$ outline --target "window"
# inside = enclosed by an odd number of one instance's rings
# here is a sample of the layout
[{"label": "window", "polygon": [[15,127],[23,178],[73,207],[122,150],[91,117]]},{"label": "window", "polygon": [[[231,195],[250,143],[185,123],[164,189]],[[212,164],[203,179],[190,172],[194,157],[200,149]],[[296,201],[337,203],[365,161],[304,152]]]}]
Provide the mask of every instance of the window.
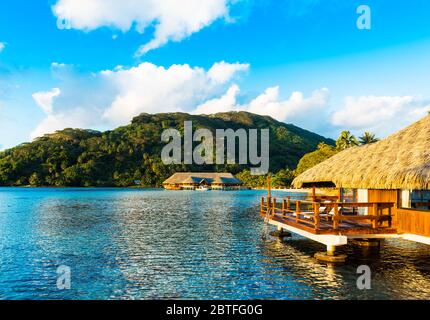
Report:
[{"label": "window", "polygon": [[429,210],[430,212],[430,191],[424,190],[402,190],[401,193],[401,207],[403,208],[407,208],[423,210]]},{"label": "window", "polygon": [[343,190],[342,188],[342,201],[345,202],[357,202],[357,190],[355,189],[348,189],[344,188]]}]

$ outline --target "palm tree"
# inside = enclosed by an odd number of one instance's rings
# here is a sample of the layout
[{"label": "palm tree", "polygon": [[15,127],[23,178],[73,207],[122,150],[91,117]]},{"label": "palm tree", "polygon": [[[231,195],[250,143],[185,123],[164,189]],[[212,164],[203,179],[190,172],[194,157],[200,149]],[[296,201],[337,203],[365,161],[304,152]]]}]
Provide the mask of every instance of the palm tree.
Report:
[{"label": "palm tree", "polygon": [[350,131],[343,131],[336,142],[336,145],[338,149],[342,150],[355,146],[359,145],[358,141],[354,135],[351,135]]},{"label": "palm tree", "polygon": [[377,139],[375,135],[375,134],[369,132],[365,132],[363,136],[359,137],[360,142],[362,145],[367,144],[369,144],[374,143],[379,141],[378,137]]}]

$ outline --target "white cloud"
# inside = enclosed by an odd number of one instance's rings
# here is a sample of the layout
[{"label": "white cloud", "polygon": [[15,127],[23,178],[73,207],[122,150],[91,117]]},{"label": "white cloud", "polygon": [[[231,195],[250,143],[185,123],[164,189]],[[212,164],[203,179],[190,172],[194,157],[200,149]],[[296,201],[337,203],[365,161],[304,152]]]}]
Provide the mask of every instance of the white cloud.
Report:
[{"label": "white cloud", "polygon": [[219,98],[212,99],[205,102],[197,107],[192,113],[199,114],[211,114],[221,112],[226,112],[235,110],[239,109],[236,103],[236,98],[238,93],[240,92],[240,87],[235,84],[228,89],[227,93]]},{"label": "white cloud", "polygon": [[329,97],[328,89],[324,88],[314,91],[308,98],[302,92],[293,92],[288,99],[281,99],[279,87],[270,87],[250,101],[240,103],[240,87],[232,82],[238,75],[249,70],[249,64],[218,62],[207,70],[187,65],[176,65],[166,68],[149,63],[144,63],[132,68],[117,67],[111,70],[82,75],[73,70],[72,66],[56,63],[52,64],[52,73],[62,82],[58,87],[46,92],[35,93],[33,97],[37,104],[46,112],[47,116],[32,133],[32,138],[68,127],[103,129],[110,128],[129,123],[132,118],[142,113],[181,112],[213,114],[213,113],[243,110],[263,115],[268,115],[278,120],[292,122],[313,130],[317,129],[315,123],[319,125],[327,118],[323,115],[327,108]]},{"label": "white cloud", "polygon": [[154,113],[159,112],[190,111],[198,104],[212,96],[236,75],[237,73],[249,69],[247,64],[229,64],[228,63],[215,64],[208,72],[201,68],[193,68],[188,65],[174,65],[167,69],[150,63],[143,63],[134,68],[114,71],[106,71],[102,72],[103,79],[116,87],[117,93],[111,105],[104,113],[104,118],[113,124],[117,125],[129,122],[132,117],[144,112]]},{"label": "white cloud", "polygon": [[238,73],[245,71],[250,67],[246,64],[219,62],[208,70],[187,65],[174,65],[168,68],[161,67],[150,63],[144,63],[132,68],[117,67],[113,70],[107,70],[94,74],[81,75],[73,71],[72,67],[56,63],[52,65],[52,71],[61,82],[58,90],[34,94],[35,100],[48,114],[32,134],[32,138],[67,127],[97,128],[101,126],[112,127],[129,123],[132,118],[144,112],[153,113],[179,111],[190,112],[199,105],[219,94],[228,86]]},{"label": "white cloud", "polygon": [[80,108],[76,108],[67,112],[60,112],[48,114],[36,128],[32,131],[31,136],[32,140],[45,134],[50,133],[67,128],[87,128],[92,126],[95,124],[93,120],[95,115],[90,111],[85,109]]},{"label": "white cloud", "polygon": [[343,128],[348,128],[358,132],[367,131],[371,131],[381,136],[385,136],[419,119],[425,115],[430,111],[430,101],[418,97],[410,96],[371,96],[351,97],[345,97],[344,105],[342,109],[333,113],[331,119],[331,123],[336,126]]},{"label": "white cloud", "polygon": [[159,47],[170,41],[180,41],[208,26],[220,18],[228,18],[230,0],[189,0],[185,1],[171,0],[58,0],[53,7],[53,12],[58,19],[60,26],[88,31],[106,26],[126,32],[133,28],[142,34],[149,26],[155,28],[152,40],[139,48],[138,55],[142,55],[151,50]]},{"label": "white cloud", "polygon": [[259,95],[248,103],[242,104],[237,103],[237,97],[240,91],[238,85],[232,85],[224,95],[219,98],[213,99],[206,102],[197,107],[194,113],[206,113],[206,114],[219,112],[236,111],[240,110],[262,115],[268,115],[280,121],[293,122],[299,123],[307,127],[312,126],[312,121],[316,118],[321,118],[321,111],[325,111],[329,100],[329,93],[328,89],[324,88],[314,91],[309,97],[305,97],[303,93],[299,92],[293,92],[289,98],[285,100],[281,99],[280,94],[280,90],[278,86],[267,88],[265,92]]},{"label": "white cloud", "polygon": [[53,88],[51,91],[34,93],[32,96],[37,105],[42,109],[45,113],[50,114],[53,112],[53,104],[54,98],[58,97],[61,93],[61,90],[58,88]]},{"label": "white cloud", "polygon": [[228,81],[239,71],[246,71],[250,68],[249,64],[231,63],[227,63],[224,61],[216,63],[215,63],[208,72],[209,77],[214,81],[217,83],[224,83]]},{"label": "white cloud", "polygon": [[83,79],[70,72],[70,67],[62,64],[56,64],[52,66],[53,72],[63,79],[63,88],[54,88],[50,91],[34,93],[32,96],[37,105],[45,112],[46,116],[31,133],[30,138],[34,139],[43,135],[67,128],[92,128],[102,125],[101,120],[103,109],[98,107],[104,105],[98,96],[103,94],[103,92],[92,94],[92,89],[99,90],[99,86],[92,87],[90,83],[94,80],[91,76],[89,80]]},{"label": "white cloud", "polygon": [[0,42],[0,53],[3,52],[6,47],[6,43],[4,42]]},{"label": "white cloud", "polygon": [[302,92],[293,92],[288,100],[281,100],[280,98],[279,87],[270,87],[262,94],[255,99],[249,104],[248,111],[253,113],[269,115],[278,120],[291,122],[296,118],[305,115],[309,116],[310,114],[315,115],[316,111],[327,106],[329,98],[329,92],[327,88],[323,88],[315,91],[309,97],[305,97]]}]

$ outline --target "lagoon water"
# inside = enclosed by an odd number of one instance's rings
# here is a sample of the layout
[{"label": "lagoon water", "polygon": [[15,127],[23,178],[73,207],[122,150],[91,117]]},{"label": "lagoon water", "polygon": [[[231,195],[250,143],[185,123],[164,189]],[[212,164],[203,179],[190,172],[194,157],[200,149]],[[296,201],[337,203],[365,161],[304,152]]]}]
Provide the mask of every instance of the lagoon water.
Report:
[{"label": "lagoon water", "polygon": [[[384,241],[380,253],[347,247],[343,250],[350,254],[348,262],[342,265],[332,266],[316,262],[313,257],[314,252],[325,249],[320,244],[295,236],[282,242],[269,236],[265,237],[268,228],[258,214],[258,202],[264,191],[216,192],[173,192],[156,190],[104,189],[25,189],[1,188],[0,193],[0,299],[430,299],[430,246],[395,240]],[[357,267],[364,264],[369,265],[372,271],[372,290],[357,290]],[[61,264],[71,268],[71,290],[57,290],[57,269]],[[287,196],[282,192],[277,192],[276,197]]]}]

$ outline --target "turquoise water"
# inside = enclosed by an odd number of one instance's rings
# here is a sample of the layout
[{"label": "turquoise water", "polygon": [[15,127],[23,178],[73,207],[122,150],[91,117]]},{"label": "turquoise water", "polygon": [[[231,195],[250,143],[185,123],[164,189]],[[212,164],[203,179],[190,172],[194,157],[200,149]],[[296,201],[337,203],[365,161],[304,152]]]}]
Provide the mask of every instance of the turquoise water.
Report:
[{"label": "turquoise water", "polygon": [[[347,247],[343,250],[351,256],[346,264],[331,267],[313,260],[314,253],[325,248],[321,245],[297,236],[283,241],[270,237],[262,237],[267,230],[258,214],[258,202],[264,191],[216,192],[174,192],[155,190],[102,189],[23,189],[1,188],[0,193],[0,299],[7,299],[405,299],[430,299],[430,247],[405,241],[392,240],[384,242],[380,253]],[[372,271],[372,290],[357,290],[357,266],[368,264]],[[57,268],[61,264],[71,268],[71,290],[57,290]],[[287,193],[275,192],[278,197]]]}]

